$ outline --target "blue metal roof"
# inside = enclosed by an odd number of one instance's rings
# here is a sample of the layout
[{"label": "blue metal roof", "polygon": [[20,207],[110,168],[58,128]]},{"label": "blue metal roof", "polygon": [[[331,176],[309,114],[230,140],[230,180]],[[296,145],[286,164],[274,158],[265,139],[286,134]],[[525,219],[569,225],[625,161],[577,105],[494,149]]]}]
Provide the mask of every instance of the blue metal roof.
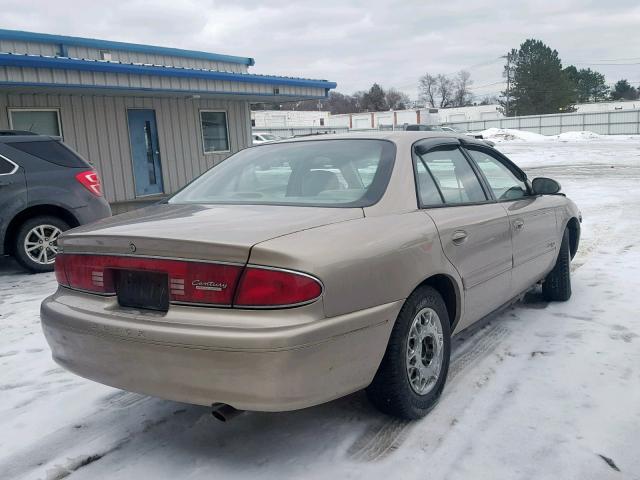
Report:
[{"label": "blue metal roof", "polygon": [[205,52],[139,44],[69,36],[58,35],[12,30],[0,29],[0,40],[6,40],[56,44],[89,47],[106,50],[118,50],[189,58],[242,64],[251,66],[255,64],[254,58],[218,54]]},{"label": "blue metal roof", "polygon": [[162,66],[145,64],[134,64],[100,60],[94,60],[7,53],[0,53],[0,66],[8,66],[70,70],[162,76],[169,77],[199,78],[211,80],[221,80],[282,86],[293,86],[332,89],[336,87],[337,83],[321,80],[240,73],[225,72],[201,69]]}]

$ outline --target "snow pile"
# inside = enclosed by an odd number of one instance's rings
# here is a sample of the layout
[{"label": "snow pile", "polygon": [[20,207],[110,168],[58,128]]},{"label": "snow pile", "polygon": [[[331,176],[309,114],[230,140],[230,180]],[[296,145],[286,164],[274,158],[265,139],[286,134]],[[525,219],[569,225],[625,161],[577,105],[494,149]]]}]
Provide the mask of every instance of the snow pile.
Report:
[{"label": "snow pile", "polygon": [[522,130],[512,129],[491,128],[478,132],[486,139],[494,142],[515,141],[546,141],[549,137],[535,133]]},{"label": "snow pile", "polygon": [[570,132],[565,132],[553,137],[561,141],[570,141],[593,140],[601,139],[601,135],[590,131],[568,131]]}]

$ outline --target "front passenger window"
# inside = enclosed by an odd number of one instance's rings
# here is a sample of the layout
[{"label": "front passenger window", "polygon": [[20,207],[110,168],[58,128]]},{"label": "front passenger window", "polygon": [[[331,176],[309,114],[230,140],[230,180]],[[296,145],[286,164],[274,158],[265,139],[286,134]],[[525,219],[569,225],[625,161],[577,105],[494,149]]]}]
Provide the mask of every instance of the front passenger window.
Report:
[{"label": "front passenger window", "polygon": [[527,195],[527,188],[525,183],[517,178],[512,171],[498,159],[483,150],[479,150],[468,148],[469,152],[484,175],[497,200],[515,200],[523,197]]}]

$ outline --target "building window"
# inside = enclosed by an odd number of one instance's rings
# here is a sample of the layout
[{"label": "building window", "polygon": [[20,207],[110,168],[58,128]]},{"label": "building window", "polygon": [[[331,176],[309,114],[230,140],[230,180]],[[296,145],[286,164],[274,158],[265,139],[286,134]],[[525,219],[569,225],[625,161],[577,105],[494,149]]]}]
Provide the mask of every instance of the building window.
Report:
[{"label": "building window", "polygon": [[9,109],[10,128],[14,130],[21,130],[28,131],[39,134],[55,136],[62,136],[62,131],[61,127],[59,109]]},{"label": "building window", "polygon": [[324,118],[320,118],[320,126],[324,126],[326,124],[324,123],[325,119]]},{"label": "building window", "polygon": [[229,144],[227,114],[223,111],[208,111],[204,110],[200,111],[203,146],[204,153],[213,153],[226,152],[230,151]]},{"label": "building window", "polygon": [[256,126],[256,121],[255,119],[251,119],[251,126],[254,127]]}]

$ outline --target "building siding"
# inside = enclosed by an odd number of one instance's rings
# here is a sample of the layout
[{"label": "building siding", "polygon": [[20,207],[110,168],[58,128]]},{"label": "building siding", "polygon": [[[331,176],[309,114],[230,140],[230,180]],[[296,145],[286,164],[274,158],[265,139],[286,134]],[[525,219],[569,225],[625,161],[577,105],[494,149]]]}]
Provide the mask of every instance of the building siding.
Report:
[{"label": "building siding", "polygon": [[[115,50],[105,50],[111,54],[111,60],[127,63],[135,63],[159,65],[212,70],[239,73],[248,73],[248,65],[243,64],[169,55],[152,54],[142,52]],[[60,45],[53,43],[46,43],[4,40],[0,40],[0,51],[24,54],[53,56],[60,55]],[[73,58],[102,60],[101,49],[96,48],[70,45],[67,49],[67,56]]]},{"label": "building siding", "polygon": [[[197,176],[234,153],[250,145],[250,115],[248,102],[232,100],[194,99],[166,97],[112,96],[64,94],[24,94],[0,92],[0,129],[9,129],[9,108],[59,108],[64,141],[94,165],[100,174],[103,183],[105,196],[109,202],[129,202],[135,199],[135,191],[127,121],[127,109],[142,108],[155,110],[164,188],[165,193],[173,193]],[[227,112],[230,153],[203,154],[199,113],[201,109],[222,110]]]},{"label": "building siding", "polygon": [[279,95],[302,97],[310,96],[320,98],[324,98],[326,94],[325,88],[290,85],[276,85],[261,83],[252,83],[250,77],[247,82],[152,75],[65,70],[61,69],[8,66],[0,66],[0,82],[12,84],[21,84],[25,83],[32,85],[42,84],[49,87],[97,88],[162,90],[175,92],[217,94],[232,94],[268,96],[274,96],[274,88],[279,88]]}]

